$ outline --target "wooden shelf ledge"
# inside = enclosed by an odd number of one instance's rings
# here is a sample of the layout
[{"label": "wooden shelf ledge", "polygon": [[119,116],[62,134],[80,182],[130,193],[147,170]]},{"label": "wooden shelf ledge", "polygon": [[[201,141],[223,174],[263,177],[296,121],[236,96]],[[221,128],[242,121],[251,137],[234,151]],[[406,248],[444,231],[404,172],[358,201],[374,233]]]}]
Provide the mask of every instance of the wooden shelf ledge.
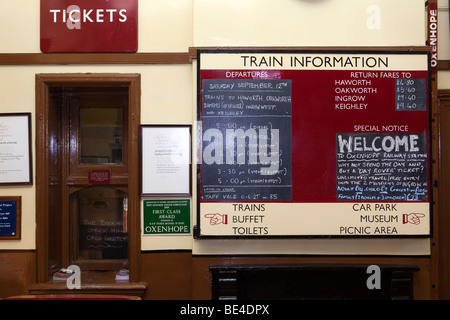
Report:
[{"label": "wooden shelf ledge", "polygon": [[81,279],[81,289],[69,289],[66,284],[66,281],[62,280],[50,280],[44,283],[35,283],[28,287],[30,295],[47,295],[64,294],[105,295],[136,296],[142,298],[148,285],[144,282],[115,281],[115,273],[109,272],[83,272]]}]

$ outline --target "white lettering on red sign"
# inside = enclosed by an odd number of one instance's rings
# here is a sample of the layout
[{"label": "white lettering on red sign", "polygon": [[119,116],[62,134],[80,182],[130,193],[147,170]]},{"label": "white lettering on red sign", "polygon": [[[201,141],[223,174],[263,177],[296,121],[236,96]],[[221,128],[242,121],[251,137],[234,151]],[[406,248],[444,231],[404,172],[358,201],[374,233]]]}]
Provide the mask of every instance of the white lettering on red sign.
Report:
[{"label": "white lettering on red sign", "polygon": [[121,23],[126,22],[128,18],[126,14],[128,10],[124,9],[82,9],[78,6],[74,5],[70,5],[67,9],[50,9],[49,11],[53,16],[53,23],[63,23],[67,24],[67,29],[81,29],[81,23],[103,23],[107,22],[112,23],[119,21]]},{"label": "white lettering on red sign", "polygon": [[41,51],[45,53],[56,52],[100,52],[104,53],[111,52],[136,52],[138,45],[138,0],[44,0],[40,0],[40,43]]},{"label": "white lettering on red sign", "polygon": [[438,28],[437,13],[437,9],[435,10],[429,10],[429,38],[430,44],[429,44],[432,50],[431,65],[432,68],[436,68],[438,63],[438,59],[437,40],[438,40],[437,36]]}]

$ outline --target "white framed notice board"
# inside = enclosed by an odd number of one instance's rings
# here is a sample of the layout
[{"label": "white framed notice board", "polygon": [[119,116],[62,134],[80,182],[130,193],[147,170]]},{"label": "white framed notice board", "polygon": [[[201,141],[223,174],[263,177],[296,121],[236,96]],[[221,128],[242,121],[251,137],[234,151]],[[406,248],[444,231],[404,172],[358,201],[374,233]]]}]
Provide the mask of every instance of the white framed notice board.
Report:
[{"label": "white framed notice board", "polygon": [[430,182],[431,134],[430,125],[431,97],[430,56],[428,51],[325,50],[307,51],[271,50],[202,50],[198,49],[198,99],[197,122],[199,163],[197,167],[197,223],[194,234],[198,238],[344,237],[429,237],[431,233],[431,186]]}]

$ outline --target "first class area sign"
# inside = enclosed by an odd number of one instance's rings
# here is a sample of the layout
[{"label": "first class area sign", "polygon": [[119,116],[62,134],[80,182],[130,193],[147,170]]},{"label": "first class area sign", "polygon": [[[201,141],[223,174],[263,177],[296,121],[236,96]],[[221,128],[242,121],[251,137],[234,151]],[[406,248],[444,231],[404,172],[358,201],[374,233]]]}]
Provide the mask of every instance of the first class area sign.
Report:
[{"label": "first class area sign", "polygon": [[41,51],[45,53],[65,52],[80,53],[93,52],[91,53],[101,52],[105,53],[112,52],[136,52],[138,35],[138,0],[41,0],[40,5],[40,37]]},{"label": "first class area sign", "polygon": [[303,52],[267,51],[199,50],[198,57],[198,145],[200,163],[198,167],[198,201],[196,237],[426,237],[430,235],[430,135],[429,124],[431,104],[430,81],[430,54],[426,51],[372,51],[307,51]]}]

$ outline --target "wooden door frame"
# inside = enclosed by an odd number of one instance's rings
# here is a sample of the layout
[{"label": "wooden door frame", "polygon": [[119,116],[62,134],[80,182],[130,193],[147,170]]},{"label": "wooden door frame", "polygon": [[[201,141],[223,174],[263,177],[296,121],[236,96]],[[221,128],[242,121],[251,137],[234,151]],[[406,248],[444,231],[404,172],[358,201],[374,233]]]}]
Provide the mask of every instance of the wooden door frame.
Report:
[{"label": "wooden door frame", "polygon": [[119,74],[109,73],[107,74],[37,74],[35,78],[36,86],[36,226],[36,242],[37,272],[36,279],[38,283],[44,283],[48,281],[48,232],[48,213],[49,203],[48,198],[49,192],[48,135],[49,115],[50,87],[77,86],[118,86],[123,85],[129,87],[128,132],[128,190],[129,194],[128,209],[128,247],[128,256],[130,268],[130,283],[140,281],[140,250],[141,246],[140,231],[140,208],[139,185],[139,137],[140,115],[141,78],[140,74]]},{"label": "wooden door frame", "polygon": [[[438,215],[439,224],[438,227],[438,240],[439,258],[437,264],[437,270],[439,282],[439,299],[448,299],[450,296],[450,288],[447,287],[450,282],[449,272],[450,268],[450,254],[448,250],[450,247],[450,238],[448,230],[450,227],[450,220],[445,211],[444,202],[439,206]],[[442,169],[444,166],[442,155],[442,147],[445,143],[441,134],[442,122],[442,110],[450,108],[450,90],[446,89],[442,90],[438,90],[437,96],[438,102],[438,112],[437,110],[438,120],[439,139],[437,142],[439,146],[438,162],[439,174],[438,178],[439,184],[439,191],[440,198],[445,199],[445,192],[449,190],[443,190],[443,175],[446,171]]]}]

